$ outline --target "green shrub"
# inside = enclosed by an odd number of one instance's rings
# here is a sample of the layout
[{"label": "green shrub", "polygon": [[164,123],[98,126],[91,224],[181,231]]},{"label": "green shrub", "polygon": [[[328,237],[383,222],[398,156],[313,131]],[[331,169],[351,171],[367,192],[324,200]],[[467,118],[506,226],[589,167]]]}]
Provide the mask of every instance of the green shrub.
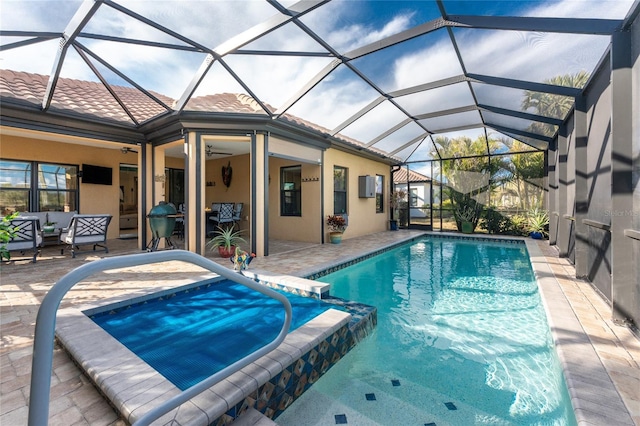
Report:
[{"label": "green shrub", "polygon": [[505,216],[499,212],[493,207],[488,207],[484,212],[480,224],[490,234],[509,234],[512,229],[512,223],[509,217]]},{"label": "green shrub", "polygon": [[11,239],[14,234],[14,230],[11,226],[11,220],[17,217],[19,213],[15,211],[15,213],[4,216],[0,222],[0,260],[3,258],[10,260],[10,252],[6,249],[7,244]]}]

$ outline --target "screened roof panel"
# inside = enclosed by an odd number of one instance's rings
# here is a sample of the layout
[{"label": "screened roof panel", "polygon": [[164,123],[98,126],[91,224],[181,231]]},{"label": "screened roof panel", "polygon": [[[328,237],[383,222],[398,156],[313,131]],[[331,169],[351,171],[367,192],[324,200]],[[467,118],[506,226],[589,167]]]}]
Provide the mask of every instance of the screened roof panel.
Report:
[{"label": "screened roof panel", "polygon": [[[0,65],[3,69],[24,71],[44,75],[50,74],[60,41],[56,38],[51,40],[7,50],[0,52]],[[5,40],[10,43],[15,42],[14,37],[3,38],[3,44]],[[0,12],[0,17],[4,14]],[[33,59],[38,57],[38,61]]]},{"label": "screened roof panel", "polygon": [[328,129],[334,129],[379,97],[379,93],[361,79],[345,65],[340,65],[296,103],[291,108],[288,112],[296,116],[305,117],[309,120]]},{"label": "screened roof panel", "polygon": [[38,31],[43,32],[62,32],[75,13],[78,8],[82,3],[82,0],[51,0],[47,1],[14,1],[10,2],[4,1],[2,5],[2,10],[0,14],[0,21],[2,30]]},{"label": "screened roof panel", "polygon": [[330,52],[296,25],[292,23],[288,23],[243,46],[240,50],[255,50],[269,52],[269,51],[278,52],[305,52],[320,53],[324,54],[328,57]]},{"label": "screened roof panel", "polygon": [[[70,96],[70,94],[62,84],[57,90],[54,90],[51,105],[52,109],[57,109],[66,110],[73,114],[86,115],[96,115],[109,121],[115,121],[129,123],[134,123],[135,120],[106,88],[104,85],[87,85],[82,88],[87,97],[87,101]],[[60,76],[64,83],[73,79],[72,75],[75,74],[84,67],[87,73],[93,73],[75,50],[69,50],[61,71]],[[90,103],[88,99],[92,100]]]},{"label": "screened roof panel", "polygon": [[[488,129],[544,148],[547,143],[521,135],[529,131],[547,133],[544,128],[528,128],[533,121],[555,126],[558,122],[535,116],[564,120],[578,91],[566,87],[582,87],[610,44],[612,34],[632,8],[640,8],[634,0],[464,1],[443,0],[395,1],[336,0],[328,2],[228,1],[159,1],[115,0],[107,2],[55,1],[19,1],[3,3],[0,60],[0,92],[4,108],[18,104],[46,114],[49,107],[59,114],[85,114],[95,121],[114,122],[135,130],[146,120],[183,111],[266,114],[270,110],[272,118],[313,129],[323,137],[328,133],[349,138],[378,153],[414,160],[431,156],[433,135],[422,143],[415,142],[425,129],[445,132],[447,137],[484,135],[487,121],[496,127]],[[565,20],[541,20],[537,17],[561,18]],[[456,55],[450,32],[461,55]],[[580,18],[599,18],[587,23]]]},{"label": "screened roof panel", "polygon": [[450,39],[445,29],[441,29],[372,53],[349,62],[357,68],[381,89],[388,92],[406,88],[462,74],[462,70]]},{"label": "screened roof panel", "polygon": [[[189,44],[151,25],[113,8],[108,6],[98,8],[93,17],[82,29],[82,34],[95,34],[105,36],[116,37],[134,40],[139,40],[162,43],[168,43],[181,46],[188,46]],[[140,2],[140,5],[147,5],[146,12],[151,13],[152,9],[148,7],[150,4],[146,2]],[[135,2],[126,5],[134,6]],[[142,48],[148,48],[147,45]]]},{"label": "screened roof panel", "polygon": [[[206,56],[204,53],[185,51],[177,51],[166,48],[155,47],[101,40],[82,39],[77,40],[91,52],[117,69],[129,78],[143,86],[148,90],[153,91],[176,98],[180,96],[196,71],[197,71]],[[96,80],[90,74],[81,79]],[[171,57],[171,61],[166,60],[167,55]],[[169,74],[172,78],[166,78]]]},{"label": "screened roof panel", "polygon": [[394,98],[398,104],[413,116],[417,116],[471,105],[475,103],[471,92],[467,83],[459,83],[422,91]]},{"label": "screened roof panel", "polygon": [[427,135],[426,131],[413,122],[409,122],[409,123],[374,144],[375,148],[380,149],[386,152],[391,152],[409,141],[411,141],[421,136],[424,137]]},{"label": "screened roof panel", "polygon": [[459,127],[467,127],[471,125],[482,126],[482,121],[478,111],[468,111],[463,113],[450,114],[445,116],[437,117],[421,120],[419,120],[419,123],[426,127],[430,132],[435,133],[444,129]]},{"label": "screened roof panel", "polygon": [[[572,74],[594,69],[608,47],[610,40],[607,36],[514,31],[506,31],[460,28],[455,28],[454,32],[466,69],[470,73],[537,82],[545,82],[557,76]],[[559,85],[570,85],[560,79]]]},{"label": "screened roof panel", "polygon": [[574,102],[572,97],[551,94],[530,90],[524,90],[478,83],[472,83],[473,89],[479,104],[503,108],[518,112],[521,111],[552,118],[561,119],[567,114]]},{"label": "screened roof panel", "polygon": [[541,150],[546,150],[548,147],[548,143],[533,138],[527,137],[513,133],[507,132],[505,130],[504,134],[518,141],[520,141],[536,149]]},{"label": "screened roof panel", "polygon": [[226,62],[233,70],[254,92],[257,96],[277,110],[282,105],[332,61],[328,58],[279,56],[253,55],[229,55],[224,58]]},{"label": "screened roof panel", "polygon": [[538,122],[515,117],[510,117],[508,116],[485,111],[483,113],[486,123],[494,124],[515,130],[539,134],[542,136],[552,137],[557,131],[558,127],[547,123]]},{"label": "screened roof panel", "polygon": [[370,2],[366,1],[334,0],[303,16],[300,20],[335,49],[341,52],[347,52],[379,41],[402,32],[418,25],[441,17],[439,10],[435,1],[378,1]]},{"label": "screened roof panel", "polygon": [[464,137],[474,140],[485,136],[485,129],[481,127],[473,128],[458,131],[451,131],[443,133],[435,133],[430,137],[435,141],[443,138],[450,139],[448,140]]},{"label": "screened roof panel", "polygon": [[401,158],[406,162],[429,161],[429,160],[438,159],[438,156],[435,150],[431,139],[427,137],[419,142],[398,152],[396,155]]},{"label": "screened roof panel", "polygon": [[344,129],[340,133],[365,143],[370,141],[380,135],[388,129],[393,127],[407,118],[402,112],[388,101],[385,101],[367,113],[358,120]]},{"label": "screened roof panel", "polygon": [[226,1],[222,2],[214,0],[183,1],[179,2],[162,0],[163,1],[129,1],[121,3],[126,7],[137,13],[142,15],[165,27],[181,34],[194,41],[212,49],[229,39],[260,23],[277,12],[272,6],[265,2],[252,1],[248,2],[240,1]]}]

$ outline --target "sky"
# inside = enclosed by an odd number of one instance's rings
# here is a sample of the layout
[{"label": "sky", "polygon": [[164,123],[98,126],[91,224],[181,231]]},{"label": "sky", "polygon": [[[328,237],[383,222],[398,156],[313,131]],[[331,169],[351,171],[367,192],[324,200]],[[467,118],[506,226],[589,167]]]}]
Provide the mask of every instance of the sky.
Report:
[{"label": "sky", "polygon": [[[319,76],[325,77],[287,111],[331,130],[381,95],[344,63],[325,76],[322,72],[334,59],[329,57],[246,55],[230,54],[222,57],[226,64],[260,99],[278,110],[304,89],[308,82]],[[453,32],[467,72],[539,82],[556,75],[594,69],[609,43],[609,37],[457,28]],[[294,24],[287,24],[260,39],[244,45],[242,49],[325,53],[330,49],[341,55],[440,17],[436,1],[379,1],[334,0],[310,12],[301,19],[302,23],[325,41],[324,47]],[[161,1],[116,1],[125,7],[208,48],[223,52],[238,36],[279,13],[265,1]],[[446,29],[438,30],[354,60],[349,63],[384,92],[394,91],[462,74],[463,70]],[[206,58],[205,54],[80,37],[78,41],[145,88],[176,99],[181,97]],[[484,1],[443,1],[448,14],[623,19],[634,0]],[[82,1],[30,1],[2,0],[0,14],[1,30],[42,31],[63,32]],[[102,4],[83,32],[184,45],[184,42]],[[417,115],[474,104],[468,87],[452,86],[395,99],[410,115]],[[50,75],[59,41],[54,40],[0,52],[0,68]],[[340,133],[367,143],[408,117],[387,100]],[[246,91],[221,63],[215,62],[195,91],[194,96],[218,93]],[[69,49],[62,71],[61,77],[97,81],[96,76],[73,49]],[[393,147],[418,135],[423,131],[414,123],[376,146]],[[448,119],[428,121],[429,130],[445,128],[453,124],[475,124],[477,113]],[[98,63],[98,67],[112,84],[129,85]],[[500,102],[484,90],[480,103]],[[4,36],[0,40],[4,45],[21,39]],[[509,107],[516,108],[520,103],[510,100]]]}]

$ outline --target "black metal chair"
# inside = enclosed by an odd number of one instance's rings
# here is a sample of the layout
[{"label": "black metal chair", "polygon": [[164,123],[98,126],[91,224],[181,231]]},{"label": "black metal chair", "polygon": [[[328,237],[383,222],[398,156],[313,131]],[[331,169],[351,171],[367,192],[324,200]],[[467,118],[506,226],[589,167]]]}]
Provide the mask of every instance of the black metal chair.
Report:
[{"label": "black metal chair", "polygon": [[40,252],[40,248],[42,244],[42,234],[40,228],[40,223],[38,217],[20,216],[10,221],[10,225],[14,233],[5,248],[10,252],[13,251],[20,251],[22,254],[28,250],[33,250],[33,255],[32,262],[36,263],[37,256]]}]

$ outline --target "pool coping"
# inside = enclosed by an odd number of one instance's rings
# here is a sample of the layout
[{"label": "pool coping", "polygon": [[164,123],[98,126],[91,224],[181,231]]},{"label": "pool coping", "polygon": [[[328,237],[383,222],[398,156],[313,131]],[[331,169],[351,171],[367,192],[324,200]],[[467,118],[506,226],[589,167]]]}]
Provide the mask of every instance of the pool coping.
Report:
[{"label": "pool coping", "polygon": [[[134,299],[135,303],[158,293],[157,288],[143,295],[123,295],[93,303],[58,310],[56,324],[56,338],[114,408],[131,424],[151,409],[181,392],[177,387],[91,320],[85,312],[94,312],[107,305],[119,308]],[[352,314],[331,308],[287,335],[283,343],[263,357],[250,364],[158,419],[161,425],[174,420],[183,425],[208,425],[225,414],[240,402],[254,394],[258,388],[281,373],[297,359],[327,338],[350,323]],[[163,295],[175,292],[176,288],[162,288],[159,293]],[[217,277],[212,273],[210,278]]]},{"label": "pool coping", "polygon": [[561,365],[578,425],[590,425],[611,424],[632,426],[635,424],[628,410],[586,333],[536,241],[531,239],[523,238],[529,253],[530,260],[536,279],[554,343],[555,349]]}]

